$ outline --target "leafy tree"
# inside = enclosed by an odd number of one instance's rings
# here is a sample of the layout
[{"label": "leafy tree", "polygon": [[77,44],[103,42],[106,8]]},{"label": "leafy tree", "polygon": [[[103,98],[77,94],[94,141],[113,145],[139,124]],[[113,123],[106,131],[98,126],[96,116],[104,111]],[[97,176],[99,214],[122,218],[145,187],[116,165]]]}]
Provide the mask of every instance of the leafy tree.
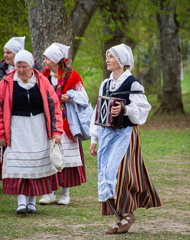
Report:
[{"label": "leafy tree", "polygon": [[179,23],[179,27],[180,25],[179,31],[181,39],[181,43],[183,60],[184,60],[183,65],[185,65],[187,59],[188,61],[190,57],[190,19],[190,13],[189,15],[190,9],[190,1],[188,0],[176,0],[176,6],[177,20]]},{"label": "leafy tree", "polygon": [[0,25],[0,34],[1,38],[0,45],[0,57],[3,58],[3,47],[8,40],[12,37],[17,36],[26,36],[26,44],[30,50],[32,50],[31,45],[29,29],[27,12],[28,10],[27,5],[25,0],[7,0],[5,1],[0,1],[0,7],[1,11],[0,12],[0,20],[1,18]]},{"label": "leafy tree", "polygon": [[[100,8],[102,16],[102,18],[104,22],[103,28],[104,36],[104,42],[102,51],[104,59],[105,57],[105,53],[109,48],[113,46],[121,43],[124,42],[131,46],[132,48],[135,44],[135,41],[130,36],[128,29],[129,22],[128,3],[131,1],[121,0],[117,0],[113,1],[109,0],[102,0],[100,4]],[[110,73],[106,70],[106,65],[104,65],[104,78],[108,77]]]},{"label": "leafy tree", "polygon": [[[146,88],[151,90],[152,93],[153,89],[153,85],[155,88],[158,86],[157,81],[159,75],[157,70],[158,68],[158,59],[159,53],[157,45],[157,38],[158,36],[154,9],[151,2],[147,0],[142,1],[136,0],[130,1],[132,0],[118,0],[114,1],[108,0],[104,0],[100,3],[100,7],[103,18],[104,23],[103,30],[105,37],[103,43],[103,53],[112,46],[123,42],[130,46],[133,50],[135,59],[135,67],[133,71],[135,75],[143,84]],[[109,75],[109,71],[105,71],[105,78]]]}]

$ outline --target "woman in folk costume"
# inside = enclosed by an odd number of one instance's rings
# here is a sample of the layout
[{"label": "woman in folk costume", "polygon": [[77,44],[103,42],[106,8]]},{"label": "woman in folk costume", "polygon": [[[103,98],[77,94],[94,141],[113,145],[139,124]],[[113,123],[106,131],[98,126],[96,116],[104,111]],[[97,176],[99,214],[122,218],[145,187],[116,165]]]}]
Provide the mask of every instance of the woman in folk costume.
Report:
[{"label": "woman in folk costume", "polygon": [[[20,50],[24,49],[25,39],[25,37],[12,37],[4,46],[3,51],[4,49],[4,58],[0,63],[0,80],[7,74],[11,72],[14,68],[14,60],[15,54],[19,52]],[[4,148],[0,147],[0,179],[2,179],[2,161],[3,149]]]},{"label": "woman in folk costume", "polygon": [[[88,103],[88,97],[85,91],[82,80],[79,74],[69,66],[67,65],[68,59],[68,55],[69,47],[65,45],[58,43],[53,43],[47,48],[43,54],[44,58],[45,68],[46,68],[43,74],[48,77],[51,83],[54,87],[59,99],[62,112],[64,133],[62,136],[62,144],[64,152],[64,160],[65,164],[63,170],[60,172],[58,172],[59,184],[62,189],[61,195],[58,201],[58,204],[68,205],[70,202],[69,188],[80,185],[86,182],[86,177],[84,161],[82,146],[81,142],[79,138],[74,136],[71,131],[71,125],[68,124],[68,118],[67,114],[69,110],[69,104],[74,105],[75,103],[75,97],[77,96],[81,99]],[[45,195],[40,199],[39,204],[48,204],[56,201],[56,195],[53,191],[52,194]]]},{"label": "woman in folk costume", "polygon": [[[21,37],[13,37],[5,44],[3,48],[4,54],[4,58],[0,63],[0,80],[2,80],[4,76],[8,74],[13,70],[14,70],[14,60],[15,56],[19,51],[24,49],[25,43],[25,36]],[[1,176],[2,170],[1,172],[2,162],[3,148],[0,148],[0,179],[1,181]],[[40,71],[41,67],[37,62],[38,61],[34,60],[34,64],[33,68],[34,68]]]},{"label": "woman in folk costume", "polygon": [[[140,207],[148,208],[161,206],[161,202],[146,168],[141,151],[140,137],[138,125],[144,124],[151,108],[144,93],[144,89],[141,84],[131,73],[134,63],[133,56],[131,48],[124,44],[119,44],[109,49],[106,53],[106,59],[107,69],[112,72],[109,78],[103,81],[100,87],[99,96],[109,95],[118,92],[117,97],[127,100],[123,108],[120,102],[116,101],[116,105],[111,108],[111,114],[113,118],[117,118],[122,110],[123,124],[118,128],[113,128],[95,125],[93,120],[91,126],[91,138],[90,153],[95,156],[98,155],[98,198],[101,205],[101,211],[102,215],[116,215],[116,225],[106,231],[107,234],[111,234],[124,233],[128,231],[135,218],[133,211]],[[98,152],[96,152],[96,146],[98,142]],[[122,91],[130,91],[130,94]]]},{"label": "woman in folk costume", "polygon": [[[62,120],[59,101],[55,92],[48,79],[41,73],[33,68],[34,63],[34,59],[31,53],[25,50],[21,50],[16,54],[14,59],[15,69],[8,75],[3,78],[0,82],[0,146],[6,146],[4,157],[2,172],[2,177],[3,189],[5,194],[13,194],[17,195],[18,203],[18,207],[16,211],[19,214],[36,212],[36,196],[46,194],[58,189],[58,180],[56,176],[57,171],[50,161],[50,141],[53,137],[57,143],[61,141],[61,134],[63,133]],[[51,175],[55,175],[54,179]]]},{"label": "woman in folk costume", "polygon": [[1,61],[0,66],[0,80],[7,74],[11,72],[14,68],[14,58],[15,56],[19,51],[24,49],[25,41],[25,36],[23,37],[13,37],[5,44],[3,48],[4,54],[4,59]]},{"label": "woman in folk costume", "polygon": [[[24,49],[25,41],[25,36],[21,37],[13,37],[5,44],[3,48],[4,54],[4,58],[0,63],[0,80],[6,75],[10,73],[14,68],[14,61],[15,53],[16,55],[19,51]],[[41,69],[41,67],[36,60],[35,58],[34,60],[34,64],[33,68],[34,68],[40,71]]]}]

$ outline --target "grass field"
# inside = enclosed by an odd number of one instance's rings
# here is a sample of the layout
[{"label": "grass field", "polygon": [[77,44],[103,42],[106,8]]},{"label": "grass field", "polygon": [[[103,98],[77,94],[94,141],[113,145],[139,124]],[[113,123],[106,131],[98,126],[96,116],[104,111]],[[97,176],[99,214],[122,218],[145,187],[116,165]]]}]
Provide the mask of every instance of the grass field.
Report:
[{"label": "grass field", "polygon": [[[190,147],[190,79],[186,78],[182,84],[184,105],[187,114],[179,116],[163,116],[156,119],[152,114],[146,124],[140,128],[141,132],[142,147],[143,153],[147,167],[162,201],[162,207],[153,209],[139,209],[135,211],[136,220],[127,234],[109,236],[105,234],[105,230],[113,224],[114,218],[111,216],[101,216],[100,211],[99,204],[97,200],[97,165],[96,158],[89,155],[89,141],[83,142],[87,175],[87,182],[81,186],[70,189],[71,195],[71,203],[67,206],[61,206],[54,204],[48,206],[44,206],[37,204],[37,214],[22,216],[17,215],[15,211],[17,207],[16,196],[2,194],[4,193],[0,182],[0,240],[12,240],[43,239],[56,240],[60,239],[87,240],[101,240],[105,239],[114,240],[124,239],[135,240],[190,240]],[[153,105],[156,99],[151,97]],[[61,193],[59,189],[57,196]]]}]

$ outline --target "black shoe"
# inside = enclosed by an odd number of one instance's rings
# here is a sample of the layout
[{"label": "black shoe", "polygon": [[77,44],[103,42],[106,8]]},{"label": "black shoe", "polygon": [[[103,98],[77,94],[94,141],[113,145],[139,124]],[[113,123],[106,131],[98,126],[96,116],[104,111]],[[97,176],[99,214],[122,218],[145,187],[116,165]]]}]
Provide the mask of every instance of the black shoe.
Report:
[{"label": "black shoe", "polygon": [[[18,214],[26,214],[27,210],[27,208],[25,204],[20,204],[17,209],[16,212]],[[23,208],[20,208],[20,206],[23,206]]]},{"label": "black shoe", "polygon": [[[34,203],[30,203],[28,204],[27,205],[27,213],[36,213],[37,209],[36,210],[36,205],[32,204]],[[35,209],[28,207],[30,206],[34,206],[35,208]]]}]

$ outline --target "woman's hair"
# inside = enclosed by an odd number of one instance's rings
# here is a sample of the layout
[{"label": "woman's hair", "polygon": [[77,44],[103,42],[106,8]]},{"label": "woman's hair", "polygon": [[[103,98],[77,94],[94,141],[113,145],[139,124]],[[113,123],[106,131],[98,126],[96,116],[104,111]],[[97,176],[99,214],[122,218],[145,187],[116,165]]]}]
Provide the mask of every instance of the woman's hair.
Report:
[{"label": "woman's hair", "polygon": [[64,68],[66,67],[65,58],[62,58],[58,63],[59,67]]},{"label": "woman's hair", "polygon": [[124,67],[124,71],[127,71],[125,70],[130,69],[130,65],[125,65]]}]

